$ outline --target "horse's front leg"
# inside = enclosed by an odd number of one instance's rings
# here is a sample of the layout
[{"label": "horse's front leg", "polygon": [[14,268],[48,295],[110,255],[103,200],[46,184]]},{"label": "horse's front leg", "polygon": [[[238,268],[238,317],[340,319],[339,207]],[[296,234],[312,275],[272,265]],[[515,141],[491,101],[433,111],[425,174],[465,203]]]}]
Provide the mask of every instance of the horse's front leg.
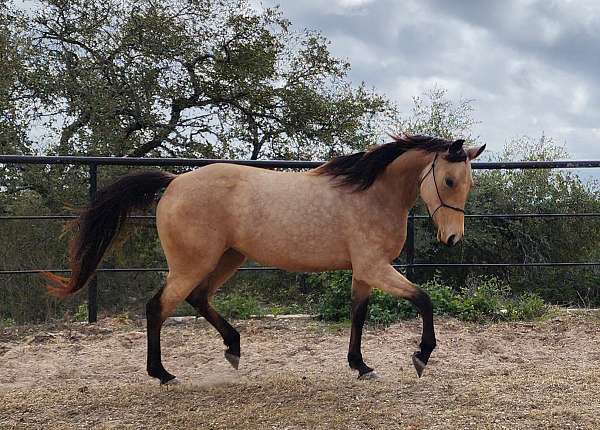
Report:
[{"label": "horse's front leg", "polygon": [[352,284],[352,322],[348,357],[348,361],[351,368],[359,372],[358,379],[373,379],[376,375],[373,369],[366,365],[363,360],[361,350],[361,342],[362,332],[367,313],[369,299],[372,289],[369,285],[363,282],[353,279]]},{"label": "horse's front leg", "polygon": [[388,264],[380,265],[372,264],[354,269],[354,277],[362,282],[364,282],[371,286],[398,297],[406,299],[412,302],[422,316],[423,324],[423,331],[420,346],[420,350],[413,354],[412,360],[419,377],[421,376],[436,345],[436,341],[433,318],[433,308],[431,300],[428,294],[411,282],[401,274]]}]

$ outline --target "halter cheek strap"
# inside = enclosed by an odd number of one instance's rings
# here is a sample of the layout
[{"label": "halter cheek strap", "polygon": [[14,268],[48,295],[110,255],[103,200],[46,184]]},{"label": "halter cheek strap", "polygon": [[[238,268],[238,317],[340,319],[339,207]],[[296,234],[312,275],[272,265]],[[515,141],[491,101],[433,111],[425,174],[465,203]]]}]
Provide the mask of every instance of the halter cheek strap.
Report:
[{"label": "halter cheek strap", "polygon": [[431,166],[427,173],[422,177],[419,183],[419,189],[424,181],[430,174],[432,174],[435,187],[440,204],[433,212],[430,212],[428,205],[426,205],[430,218],[433,219],[438,210],[444,207],[458,212],[465,213],[464,209],[459,208],[446,204],[443,200],[440,193],[437,183],[435,173],[435,168],[439,153],[436,153],[435,157]]}]

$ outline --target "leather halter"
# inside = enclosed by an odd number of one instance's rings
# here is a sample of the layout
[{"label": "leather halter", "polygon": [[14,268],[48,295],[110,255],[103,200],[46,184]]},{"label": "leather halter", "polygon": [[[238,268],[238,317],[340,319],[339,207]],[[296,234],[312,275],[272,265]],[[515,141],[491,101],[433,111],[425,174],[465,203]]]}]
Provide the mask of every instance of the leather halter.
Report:
[{"label": "leather halter", "polygon": [[431,219],[434,220],[434,216],[438,210],[444,207],[458,212],[465,213],[464,209],[459,208],[446,204],[443,200],[440,193],[437,183],[435,175],[435,168],[436,162],[438,158],[439,153],[436,153],[435,157],[431,166],[427,173],[423,176],[419,182],[419,189],[422,184],[429,174],[432,174],[435,187],[440,204],[432,213],[429,211],[429,207],[426,203],[427,210]]}]

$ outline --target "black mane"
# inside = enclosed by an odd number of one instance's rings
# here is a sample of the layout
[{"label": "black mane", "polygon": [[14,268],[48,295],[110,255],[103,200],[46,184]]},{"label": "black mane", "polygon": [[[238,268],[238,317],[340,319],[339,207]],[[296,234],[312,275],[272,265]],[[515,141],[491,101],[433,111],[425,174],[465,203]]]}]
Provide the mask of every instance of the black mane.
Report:
[{"label": "black mane", "polygon": [[[448,151],[453,141],[428,136],[418,135],[409,136],[405,135],[391,136],[395,141],[377,146],[367,151],[363,151],[349,155],[336,157],[318,168],[314,173],[330,176],[339,180],[338,186],[353,186],[357,192],[368,189],[391,162],[409,150],[420,150],[435,153]],[[455,152],[449,152],[443,156],[449,162],[464,162],[468,157],[464,149]]]}]

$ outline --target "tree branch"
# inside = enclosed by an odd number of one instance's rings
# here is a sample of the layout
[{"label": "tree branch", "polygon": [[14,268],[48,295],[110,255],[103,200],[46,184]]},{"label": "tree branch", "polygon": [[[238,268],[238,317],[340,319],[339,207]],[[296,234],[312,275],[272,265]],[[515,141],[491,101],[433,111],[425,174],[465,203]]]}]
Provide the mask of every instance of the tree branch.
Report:
[{"label": "tree branch", "polygon": [[76,120],[67,126],[62,130],[58,149],[59,155],[67,155],[71,152],[68,147],[69,142],[75,134],[75,133],[89,122],[90,118],[90,113],[84,110]]}]

